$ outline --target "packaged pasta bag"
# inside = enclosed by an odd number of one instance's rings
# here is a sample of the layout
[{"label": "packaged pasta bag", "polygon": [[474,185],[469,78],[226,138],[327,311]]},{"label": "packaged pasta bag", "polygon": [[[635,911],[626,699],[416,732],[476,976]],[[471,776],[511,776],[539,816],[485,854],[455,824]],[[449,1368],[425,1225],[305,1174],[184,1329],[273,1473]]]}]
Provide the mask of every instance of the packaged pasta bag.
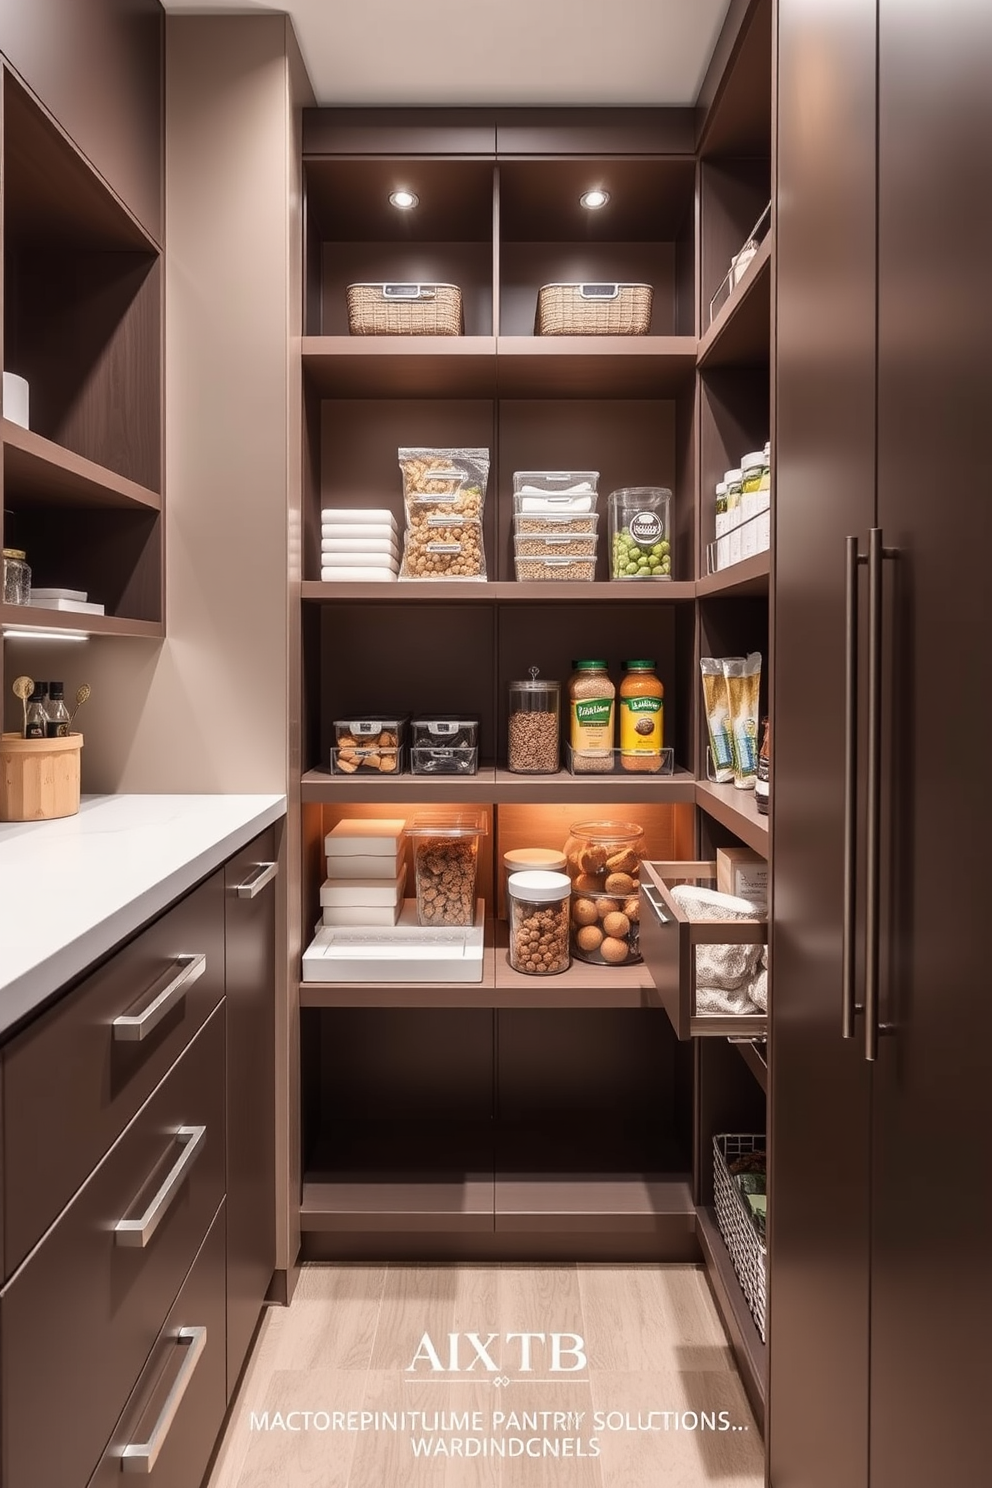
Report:
[{"label": "packaged pasta bag", "polygon": [[762,657],[756,651],[745,658],[726,658],[722,663],[726,686],[734,754],[734,785],[739,789],[753,789],[757,774],[758,748],[759,700]]},{"label": "packaged pasta bag", "polygon": [[[700,663],[711,762],[710,777],[715,783],[728,784],[734,781],[735,774],[735,761],[728,692],[723,659],[702,657]],[[733,661],[743,663],[743,658],[732,658]]]},{"label": "packaged pasta bag", "polygon": [[397,453],[402,474],[406,523],[401,579],[486,579],[482,524],[489,465],[488,449],[449,449],[401,448]]}]

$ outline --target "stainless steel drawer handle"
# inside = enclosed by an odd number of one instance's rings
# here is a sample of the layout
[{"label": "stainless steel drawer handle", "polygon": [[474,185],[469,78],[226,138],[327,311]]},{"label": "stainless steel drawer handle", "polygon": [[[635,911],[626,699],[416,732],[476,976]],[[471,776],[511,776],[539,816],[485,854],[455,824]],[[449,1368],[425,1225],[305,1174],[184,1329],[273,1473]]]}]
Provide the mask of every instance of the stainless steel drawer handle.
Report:
[{"label": "stainless steel drawer handle", "polygon": [[254,899],[260,891],[278,875],[278,863],[271,862],[258,864],[250,877],[236,887],[237,896],[242,899]]},{"label": "stainless steel drawer handle", "polygon": [[666,925],[670,923],[670,918],[666,912],[666,908],[657,891],[651,885],[641,883],[641,890],[659,922]]},{"label": "stainless steel drawer handle", "polygon": [[146,1442],[128,1444],[121,1453],[121,1468],[124,1473],[150,1475],[153,1470],[207,1342],[207,1329],[202,1326],[180,1328],[174,1341],[185,1350],[185,1356],[171,1388],[164,1402],[159,1416]]},{"label": "stainless steel drawer handle", "polygon": [[205,1145],[206,1126],[183,1126],[176,1131],[174,1139],[182,1144],[183,1150],[142,1215],[134,1219],[119,1219],[114,1228],[116,1245],[141,1249],[146,1246],[165,1215],[171,1203],[184,1181],[192,1165]]},{"label": "stainless steel drawer handle", "polygon": [[206,955],[201,953],[179,955],[176,960],[182,968],[139,1015],[121,1014],[113,1020],[113,1038],[117,1041],[141,1041],[158,1025],[191,985],[203,975],[206,969]]}]

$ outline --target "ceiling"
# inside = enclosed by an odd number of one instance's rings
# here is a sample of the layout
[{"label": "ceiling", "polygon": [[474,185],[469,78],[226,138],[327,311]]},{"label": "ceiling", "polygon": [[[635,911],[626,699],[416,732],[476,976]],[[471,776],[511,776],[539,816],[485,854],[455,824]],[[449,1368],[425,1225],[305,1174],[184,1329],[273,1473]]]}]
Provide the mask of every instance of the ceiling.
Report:
[{"label": "ceiling", "polygon": [[162,0],[167,12],[287,11],[292,15],[318,103],[343,106],[621,106],[686,105],[694,103],[730,0],[289,0],[283,5],[240,0],[206,0],[199,4]]}]

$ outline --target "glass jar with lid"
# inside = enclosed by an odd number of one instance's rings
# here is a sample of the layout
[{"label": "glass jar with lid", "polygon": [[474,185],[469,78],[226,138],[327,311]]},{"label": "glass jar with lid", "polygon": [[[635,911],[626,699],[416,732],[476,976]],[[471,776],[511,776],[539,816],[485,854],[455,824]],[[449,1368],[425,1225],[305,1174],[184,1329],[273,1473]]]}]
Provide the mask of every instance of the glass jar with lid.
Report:
[{"label": "glass jar with lid", "polygon": [[566,873],[539,871],[521,871],[511,875],[508,882],[509,958],[512,969],[530,975],[553,975],[566,971],[570,964],[569,941],[569,904],[571,885]]},{"label": "glass jar with lid", "polygon": [[639,872],[644,850],[644,830],[639,824],[621,821],[593,821],[573,824],[565,847],[567,872],[571,880],[571,933],[572,957],[598,965],[630,965],[639,963]]},{"label": "glass jar with lid", "polygon": [[14,605],[29,605],[31,597],[31,570],[26,561],[26,551],[11,548],[4,548],[2,553],[3,561],[3,603]]},{"label": "glass jar with lid", "polygon": [[557,849],[541,847],[521,847],[506,851],[503,855],[503,895],[507,916],[509,912],[509,899],[508,880],[512,874],[534,871],[556,873],[564,873],[566,868],[566,859],[564,853]]},{"label": "glass jar with lid", "polygon": [[746,495],[757,492],[761,487],[761,481],[765,463],[764,450],[749,453],[743,456],[741,462],[742,494]]},{"label": "glass jar with lid", "polygon": [[573,671],[569,680],[569,739],[572,773],[612,773],[613,766],[615,686],[609,676],[605,660],[573,660]]},{"label": "glass jar with lid", "polygon": [[653,579],[666,580],[671,578],[672,560],[670,533],[670,508],[672,493],[670,489],[657,487],[631,487],[614,490],[610,496],[610,575],[613,580]]},{"label": "glass jar with lid", "polygon": [[509,683],[508,740],[507,762],[509,770],[516,773],[556,773],[559,768],[560,682],[538,679],[538,667],[532,667],[530,679]]}]

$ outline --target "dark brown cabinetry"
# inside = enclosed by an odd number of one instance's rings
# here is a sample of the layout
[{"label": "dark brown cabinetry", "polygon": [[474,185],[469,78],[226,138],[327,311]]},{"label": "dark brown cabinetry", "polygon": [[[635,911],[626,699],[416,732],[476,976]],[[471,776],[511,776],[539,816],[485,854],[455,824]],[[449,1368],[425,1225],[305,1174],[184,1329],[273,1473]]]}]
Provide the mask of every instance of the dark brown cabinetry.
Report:
[{"label": "dark brown cabinetry", "polygon": [[2,1051],[6,1283],[0,1292],[0,1434],[4,1488],[44,1483],[102,1483],[121,1470],[121,1453],[162,1460],[155,1479],[194,1488],[203,1474],[266,1296],[274,1267],[274,880],[277,828],[269,828],[7,1042]]},{"label": "dark brown cabinetry", "polygon": [[[988,1282],[989,1210],[981,1185],[989,1112],[987,959],[977,932],[985,881],[979,861],[988,815],[971,779],[977,678],[989,674],[978,607],[984,579],[979,489],[988,454],[976,410],[989,400],[987,272],[992,236],[988,199],[974,184],[989,177],[990,102],[986,81],[992,26],[986,11],[965,4],[936,9],[886,0],[830,8],[779,0],[778,400],[776,413],[779,478],[776,584],[773,1098],[770,1476],[776,1487],[922,1488],[938,1480],[975,1488],[988,1477],[982,1396],[991,1301]],[[857,570],[849,648],[857,661],[850,777],[845,784],[845,548],[849,536],[868,555],[872,530],[885,556]],[[848,1038],[842,1038],[845,918],[853,949]],[[814,92],[820,109],[815,130],[803,127]],[[845,878],[845,824],[850,814],[851,877]]]},{"label": "dark brown cabinetry", "polygon": [[275,1267],[275,1183],[274,1174],[275,1126],[275,909],[278,887],[275,830],[269,829],[229,862],[225,870],[225,913],[227,1021],[227,1342],[228,1350],[227,1391],[233,1394]]}]

